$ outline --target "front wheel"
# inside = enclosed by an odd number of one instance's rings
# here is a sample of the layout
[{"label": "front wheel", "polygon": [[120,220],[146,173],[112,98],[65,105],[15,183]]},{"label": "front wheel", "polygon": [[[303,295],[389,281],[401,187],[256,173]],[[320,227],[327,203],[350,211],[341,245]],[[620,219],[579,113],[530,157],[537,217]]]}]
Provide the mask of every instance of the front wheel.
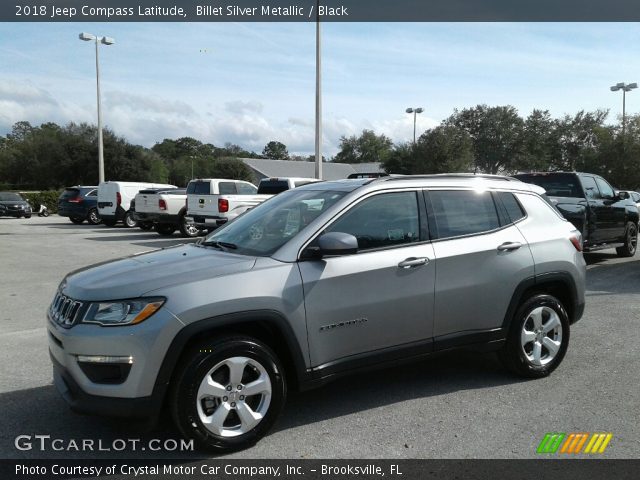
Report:
[{"label": "front wheel", "polygon": [[283,370],[277,357],[269,347],[252,338],[243,336],[228,336],[202,343],[199,348],[192,349],[184,359],[172,388],[171,409],[174,420],[179,430],[186,438],[193,439],[201,447],[219,451],[238,450],[252,445],[265,435],[277,418],[284,404],[286,396],[286,383]]},{"label": "front wheel", "polygon": [[637,247],[637,241],[638,229],[636,224],[632,222],[627,222],[625,233],[624,246],[616,248],[617,255],[621,257],[632,257],[635,255]]},{"label": "front wheel", "polygon": [[517,311],[513,319],[506,344],[499,354],[501,359],[505,366],[518,375],[531,378],[540,378],[549,375],[561,362],[567,350],[569,339],[569,321],[567,313],[559,300],[551,295],[537,294],[526,299]]},{"label": "front wheel", "polygon": [[138,222],[134,219],[133,212],[129,210],[129,211],[126,212],[124,219],[124,223],[127,228],[135,228],[138,224]]}]

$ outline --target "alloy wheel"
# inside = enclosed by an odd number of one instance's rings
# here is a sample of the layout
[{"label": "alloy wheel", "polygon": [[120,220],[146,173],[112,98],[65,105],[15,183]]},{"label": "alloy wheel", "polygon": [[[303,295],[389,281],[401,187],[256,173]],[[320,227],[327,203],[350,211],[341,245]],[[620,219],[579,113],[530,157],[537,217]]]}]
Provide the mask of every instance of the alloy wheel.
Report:
[{"label": "alloy wheel", "polygon": [[521,345],[526,357],[530,363],[536,366],[544,366],[551,362],[556,356],[560,350],[562,343],[562,325],[558,314],[551,308],[545,306],[541,306],[532,310],[527,317],[523,325],[521,333]]}]

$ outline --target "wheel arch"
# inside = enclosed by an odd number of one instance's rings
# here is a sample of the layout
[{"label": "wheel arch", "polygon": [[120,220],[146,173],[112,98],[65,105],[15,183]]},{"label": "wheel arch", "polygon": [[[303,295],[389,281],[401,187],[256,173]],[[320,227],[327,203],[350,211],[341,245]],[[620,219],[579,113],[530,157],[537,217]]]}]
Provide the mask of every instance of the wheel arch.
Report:
[{"label": "wheel arch", "polygon": [[266,344],[273,350],[283,365],[285,376],[289,385],[289,389],[298,389],[304,382],[307,375],[305,358],[292,329],[283,315],[275,311],[265,310],[234,313],[200,320],[186,326],[174,338],[165,355],[154,384],[153,393],[154,415],[159,414],[166,400],[169,388],[177,372],[177,367],[186,353],[196,345],[219,334],[237,334],[250,336]]},{"label": "wheel arch", "polygon": [[518,308],[525,299],[535,294],[548,294],[557,298],[562,304],[567,312],[570,324],[575,323],[580,317],[582,312],[578,304],[577,288],[574,280],[570,274],[566,272],[550,272],[525,279],[519,284],[514,293],[508,307],[502,327],[506,336],[510,329],[512,320]]}]

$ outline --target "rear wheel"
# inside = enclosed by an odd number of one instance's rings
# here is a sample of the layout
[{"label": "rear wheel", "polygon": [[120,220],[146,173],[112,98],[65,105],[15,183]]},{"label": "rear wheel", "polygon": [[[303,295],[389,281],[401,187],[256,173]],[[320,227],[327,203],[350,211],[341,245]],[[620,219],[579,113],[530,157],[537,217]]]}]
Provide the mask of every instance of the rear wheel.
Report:
[{"label": "rear wheel", "polygon": [[624,246],[616,248],[617,255],[621,257],[632,257],[635,255],[637,247],[637,241],[638,229],[636,224],[632,222],[627,222],[625,234]]},{"label": "rear wheel", "polygon": [[70,217],[70,221],[74,223],[75,224],[81,224],[84,222],[84,218],[78,217]]},{"label": "rear wheel", "polygon": [[134,213],[130,210],[126,212],[124,219],[124,223],[127,228],[135,228],[138,224],[138,222],[134,219],[133,214]]},{"label": "rear wheel", "polygon": [[510,332],[505,346],[499,354],[505,366],[518,375],[531,378],[539,378],[549,375],[561,362],[567,350],[569,339],[569,321],[567,313],[559,300],[551,295],[537,294],[530,297],[523,302],[512,321]]},{"label": "rear wheel", "polygon": [[277,418],[282,409],[286,396],[286,385],[284,373],[277,357],[269,347],[254,339],[243,336],[229,336],[203,343],[197,348],[188,353],[178,371],[175,382],[172,386],[171,409],[175,423],[185,437],[194,439],[201,447],[216,450],[236,450],[248,447],[265,435]]},{"label": "rear wheel", "polygon": [[199,228],[192,223],[187,222],[185,215],[181,215],[180,220],[180,231],[182,235],[189,238],[198,236],[201,232]]},{"label": "rear wheel", "polygon": [[102,222],[99,216],[96,208],[91,208],[88,213],[87,216],[87,220],[90,225],[96,225]]},{"label": "rear wheel", "polygon": [[174,226],[170,224],[156,224],[155,227],[156,232],[162,235],[168,236],[173,234],[175,230],[175,226]]}]

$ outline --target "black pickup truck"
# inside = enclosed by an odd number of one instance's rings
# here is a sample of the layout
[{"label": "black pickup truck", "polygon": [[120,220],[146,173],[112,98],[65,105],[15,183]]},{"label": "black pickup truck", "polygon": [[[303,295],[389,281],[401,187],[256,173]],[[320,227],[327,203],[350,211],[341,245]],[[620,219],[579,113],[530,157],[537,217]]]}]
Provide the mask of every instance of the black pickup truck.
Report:
[{"label": "black pickup truck", "polygon": [[583,234],[583,248],[586,252],[615,247],[619,256],[631,258],[636,252],[639,216],[638,207],[629,198],[629,192],[617,191],[603,178],[594,174],[574,172],[539,172],[513,175],[514,177],[524,182],[535,184],[545,189],[547,196],[567,220],[574,224]]}]

